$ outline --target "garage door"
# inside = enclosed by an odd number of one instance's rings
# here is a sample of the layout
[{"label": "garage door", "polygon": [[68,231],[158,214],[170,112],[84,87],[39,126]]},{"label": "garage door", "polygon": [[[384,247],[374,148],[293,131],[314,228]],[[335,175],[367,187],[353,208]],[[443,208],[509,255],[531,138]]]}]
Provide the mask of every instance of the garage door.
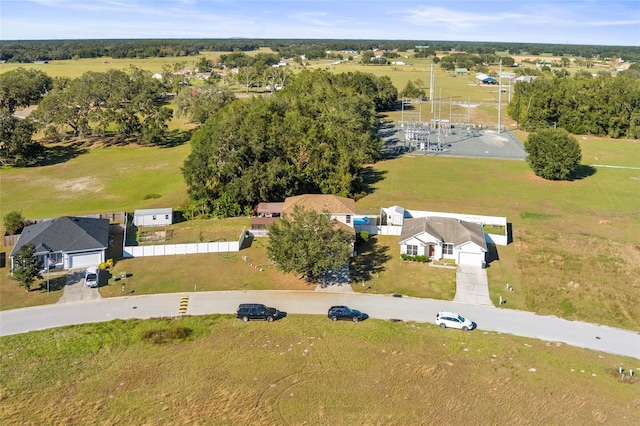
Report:
[{"label": "garage door", "polygon": [[96,266],[100,264],[102,259],[101,252],[93,252],[89,253],[84,253],[69,255],[69,269],[84,268],[90,266]]},{"label": "garage door", "polygon": [[472,266],[476,266],[481,267],[484,259],[484,255],[482,254],[466,252],[459,252],[458,263],[460,265]]}]

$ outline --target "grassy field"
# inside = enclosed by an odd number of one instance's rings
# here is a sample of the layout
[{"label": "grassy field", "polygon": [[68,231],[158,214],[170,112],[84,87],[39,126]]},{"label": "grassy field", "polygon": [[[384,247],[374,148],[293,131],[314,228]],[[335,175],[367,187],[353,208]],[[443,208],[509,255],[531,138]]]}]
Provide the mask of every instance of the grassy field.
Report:
[{"label": "grassy field", "polygon": [[[181,175],[180,168],[191,149],[189,144],[183,144],[175,147],[161,148],[130,146],[109,146],[91,145],[91,139],[84,144],[80,143],[50,146],[48,156],[51,164],[43,167],[23,168],[9,168],[0,170],[1,183],[0,194],[2,201],[0,211],[2,215],[14,210],[22,211],[23,216],[30,219],[55,217],[59,215],[84,214],[138,209],[181,205],[187,200],[186,185]],[[157,198],[148,197],[155,194],[161,196]]]},{"label": "grassy field", "polygon": [[606,424],[629,425],[640,423],[639,380],[622,381],[617,374],[618,367],[638,369],[638,360],[598,353],[558,344],[485,332],[462,333],[454,330],[442,330],[431,324],[399,323],[370,320],[356,324],[348,322],[332,323],[322,316],[289,316],[275,323],[253,322],[246,324],[227,316],[139,321],[115,321],[0,338],[0,368],[3,372],[0,388],[0,418],[3,424],[214,424],[224,425],[257,424],[374,424],[397,425],[420,424]]}]

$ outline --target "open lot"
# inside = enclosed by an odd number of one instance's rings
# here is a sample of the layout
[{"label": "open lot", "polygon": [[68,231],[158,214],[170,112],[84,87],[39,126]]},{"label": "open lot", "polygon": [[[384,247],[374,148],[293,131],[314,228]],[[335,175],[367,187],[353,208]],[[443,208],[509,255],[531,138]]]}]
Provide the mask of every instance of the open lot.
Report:
[{"label": "open lot", "polygon": [[431,324],[399,323],[369,320],[360,323],[332,322],[323,316],[289,315],[281,321],[243,323],[226,314],[201,317],[140,321],[115,321],[0,338],[0,367],[4,374],[0,389],[0,412],[5,423],[84,423],[171,424],[200,423],[229,424],[341,424],[350,423],[403,425],[416,423],[416,419],[429,419],[429,423],[494,424],[520,424],[531,419],[544,424],[637,424],[640,420],[640,404],[637,379],[622,382],[616,369],[639,368],[638,361],[557,344],[488,332],[463,333],[457,330],[442,330]]}]

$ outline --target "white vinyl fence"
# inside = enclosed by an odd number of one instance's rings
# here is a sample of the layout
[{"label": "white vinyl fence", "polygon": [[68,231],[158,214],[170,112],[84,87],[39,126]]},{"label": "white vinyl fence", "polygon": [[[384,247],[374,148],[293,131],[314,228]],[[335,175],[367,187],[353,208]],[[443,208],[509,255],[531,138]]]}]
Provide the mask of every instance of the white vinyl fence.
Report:
[{"label": "white vinyl fence", "polygon": [[200,243],[178,244],[153,245],[143,246],[125,246],[123,253],[124,258],[156,256],[192,254],[205,253],[228,252],[234,252],[239,251],[240,247],[239,241],[233,241],[231,242],[208,242]]},{"label": "white vinyl fence", "polygon": [[247,235],[244,228],[238,240],[239,241],[219,242],[184,243],[180,244],[146,245],[142,246],[126,246],[126,232],[127,228],[126,223],[126,216],[125,219],[125,234],[123,240],[123,258],[176,255],[183,255],[204,253],[235,252],[239,251]]}]

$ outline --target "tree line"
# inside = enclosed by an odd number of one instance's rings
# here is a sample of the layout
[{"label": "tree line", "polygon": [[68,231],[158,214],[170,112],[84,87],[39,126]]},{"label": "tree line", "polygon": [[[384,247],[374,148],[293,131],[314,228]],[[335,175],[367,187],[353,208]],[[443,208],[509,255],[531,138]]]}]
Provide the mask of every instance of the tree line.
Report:
[{"label": "tree line", "polygon": [[574,75],[561,78],[548,74],[540,76],[530,83],[516,83],[511,102],[506,110],[509,116],[518,122],[519,126],[525,130],[532,131],[549,126],[562,128],[574,134],[589,134],[598,136],[640,138],[640,68],[635,64],[628,71],[620,72],[615,78],[607,75],[601,75],[594,78],[589,72],[578,72]]},{"label": "tree line", "polygon": [[359,72],[334,75],[324,70],[309,71],[305,70],[293,77],[287,86],[270,97],[233,101],[208,118],[191,138],[192,150],[183,167],[183,173],[192,202],[190,209],[192,215],[226,217],[246,213],[260,201],[282,201],[287,197],[307,193],[323,193],[351,197],[363,191],[362,165],[378,160],[382,142],[377,135],[376,110],[392,108],[398,94],[388,77],[379,77]]},{"label": "tree line", "polygon": [[101,40],[57,40],[3,41],[0,45],[0,59],[9,62],[26,63],[35,61],[109,57],[114,58],[138,58],[196,56],[205,51],[233,52],[242,51],[253,51],[263,47],[270,48],[282,57],[288,58],[304,55],[309,59],[324,58],[331,52],[351,51],[356,52],[379,50],[407,52],[425,46],[429,49],[448,52],[465,52],[471,54],[495,54],[499,52],[508,52],[513,55],[517,54],[538,55],[546,53],[556,56],[584,57],[589,59],[596,58],[618,57],[628,61],[640,61],[640,46],[613,46],[522,43],[421,40],[328,40],[306,39],[203,39],[115,40],[103,39]]}]

